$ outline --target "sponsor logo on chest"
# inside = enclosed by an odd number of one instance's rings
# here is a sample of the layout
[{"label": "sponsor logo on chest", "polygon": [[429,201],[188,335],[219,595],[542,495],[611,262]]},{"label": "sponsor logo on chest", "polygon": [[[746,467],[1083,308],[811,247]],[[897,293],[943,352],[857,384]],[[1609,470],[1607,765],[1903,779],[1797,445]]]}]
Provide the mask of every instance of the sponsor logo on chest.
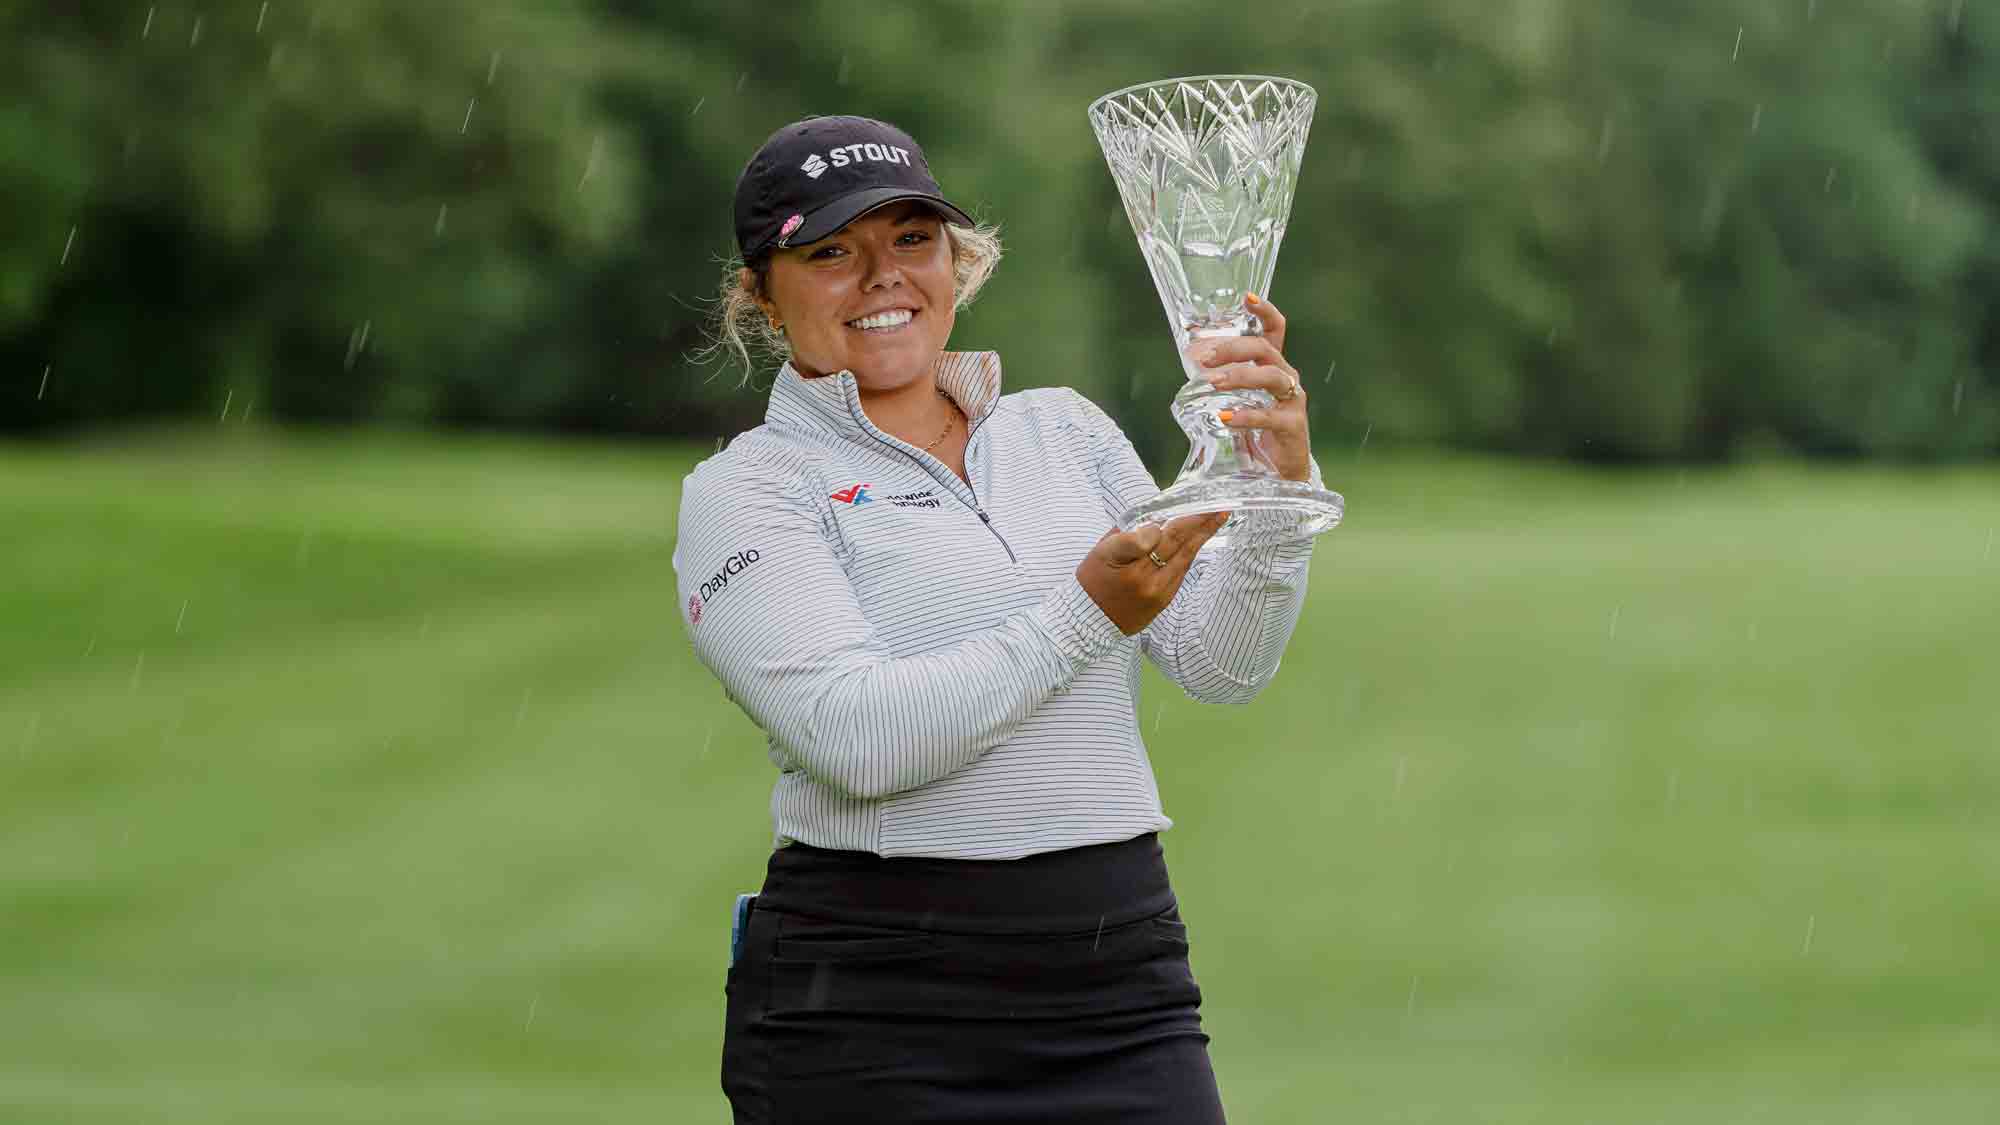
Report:
[{"label": "sponsor logo on chest", "polygon": [[883,496],[882,501],[896,507],[907,508],[936,509],[943,504],[935,489],[926,489],[919,491]]},{"label": "sponsor logo on chest", "polygon": [[875,487],[872,483],[853,483],[828,494],[830,499],[842,504],[853,506],[871,503],[885,503],[891,506],[902,508],[934,509],[942,506],[943,502],[936,489],[925,489],[897,494],[873,495],[869,490]]}]

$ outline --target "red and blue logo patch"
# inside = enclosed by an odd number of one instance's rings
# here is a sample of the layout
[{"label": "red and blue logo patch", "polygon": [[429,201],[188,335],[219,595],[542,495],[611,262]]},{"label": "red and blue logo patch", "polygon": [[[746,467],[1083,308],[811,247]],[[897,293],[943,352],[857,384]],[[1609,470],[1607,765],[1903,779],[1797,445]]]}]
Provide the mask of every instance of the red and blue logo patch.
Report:
[{"label": "red and blue logo patch", "polygon": [[871,498],[866,490],[874,486],[870,483],[857,483],[830,493],[829,498],[841,503],[853,505],[870,502]]}]

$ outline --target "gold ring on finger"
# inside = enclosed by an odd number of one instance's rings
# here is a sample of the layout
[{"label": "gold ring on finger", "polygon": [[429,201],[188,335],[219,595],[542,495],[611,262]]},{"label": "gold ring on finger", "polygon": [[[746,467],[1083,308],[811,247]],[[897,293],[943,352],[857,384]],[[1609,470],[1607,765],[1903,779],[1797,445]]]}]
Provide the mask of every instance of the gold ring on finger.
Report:
[{"label": "gold ring on finger", "polygon": [[1155,549],[1148,552],[1148,559],[1157,567],[1163,568],[1167,566],[1167,560],[1162,558]]}]

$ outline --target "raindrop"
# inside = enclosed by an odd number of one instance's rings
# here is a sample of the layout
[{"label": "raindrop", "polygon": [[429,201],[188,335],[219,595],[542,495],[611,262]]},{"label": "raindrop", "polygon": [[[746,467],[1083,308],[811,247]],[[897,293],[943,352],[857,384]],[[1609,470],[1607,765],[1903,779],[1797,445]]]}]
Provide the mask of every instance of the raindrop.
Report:
[{"label": "raindrop", "polygon": [[1719,176],[1710,183],[1700,220],[1705,238],[1713,239],[1718,231],[1725,209],[1726,190]]},{"label": "raindrop", "polygon": [[70,229],[61,257],[59,261],[59,265],[66,265],[67,260],[72,248],[77,228],[74,224]]},{"label": "raindrop", "polygon": [[444,230],[448,208],[448,204],[441,204],[434,225],[433,237],[441,237]]},{"label": "raindrop", "polygon": [[246,401],[246,406],[244,411],[240,417],[239,423],[247,423],[254,405],[254,395]]},{"label": "raindrop", "polygon": [[524,1025],[524,1033],[529,1030],[535,1017],[539,996],[537,995],[531,1000],[531,1004]]},{"label": "raindrop", "polygon": [[1334,373],[1337,361],[1330,362],[1326,373],[1323,379],[1323,383],[1329,383]]},{"label": "raindrop", "polygon": [[1105,915],[1100,915],[1100,920],[1098,924],[1096,934],[1093,940],[1093,953],[1098,949],[1105,918]]},{"label": "raindrop", "polygon": [[1610,616],[1608,632],[1608,639],[1616,639],[1620,616],[1622,611],[1622,605],[1620,606],[1615,606]]},{"label": "raindrop", "polygon": [[1364,450],[1372,432],[1372,421],[1367,424],[1364,434],[1357,448],[1357,457]]},{"label": "raindrop", "polygon": [[221,411],[219,421],[226,422],[228,410],[233,399],[233,388],[226,394],[224,406]]},{"label": "raindrop", "polygon": [[1954,0],[1948,20],[1948,29],[1955,33],[1959,30],[1964,0]]},{"label": "raindrop", "polygon": [[128,694],[136,692],[143,675],[145,663],[145,651],[141,650],[138,654],[134,667],[128,682]]},{"label": "raindrop", "polygon": [[94,651],[97,638],[94,633],[90,638],[83,656],[87,659]]},{"label": "raindrop", "polygon": [[1406,1006],[1404,1016],[1407,1021],[1413,1014],[1419,979],[1419,974],[1413,974],[1410,983],[1406,1000]]},{"label": "raindrop", "polygon": [[1954,391],[1952,399],[1952,412],[1955,417],[1960,411],[1963,394],[1964,380],[1961,378],[1955,382]]},{"label": "raindrop", "polygon": [[265,3],[260,4],[260,9],[254,33],[260,35],[268,10],[269,5],[266,1]]},{"label": "raindrop", "polygon": [[1801,955],[1810,955],[1816,922],[1816,914],[1809,916]]},{"label": "raindrop", "polygon": [[532,686],[524,689],[513,720],[513,727],[516,731],[520,728],[532,690]]},{"label": "raindrop", "polygon": [[202,17],[197,16],[192,26],[189,44],[191,47],[198,44],[200,36],[203,21]]},{"label": "raindrop", "polygon": [[1612,116],[1607,113],[1601,125],[1596,157],[1600,164],[1604,163],[1610,150],[1614,134],[1614,124]]},{"label": "raindrop", "polygon": [[1823,194],[1829,192],[1834,182],[1836,175],[1836,167],[1830,166],[1823,184]]},{"label": "raindrop", "polygon": [[174,629],[175,634],[179,635],[181,631],[187,609],[190,601],[185,598],[176,621]]},{"label": "raindrop", "polygon": [[690,117],[696,115],[705,103],[706,97],[704,96],[699,99],[690,113]]},{"label": "raindrop", "polygon": [[150,28],[153,21],[155,10],[155,6],[149,6],[144,26],[142,29],[142,39],[148,38],[150,33]]},{"label": "raindrop", "polygon": [[352,370],[358,355],[365,351],[372,322],[366,320],[350,334],[350,341],[343,365],[343,370]]},{"label": "raindrop", "polygon": [[1762,111],[1762,106],[1760,102],[1754,106],[1750,129],[1753,134],[1758,132],[1760,126]]},{"label": "raindrop", "polygon": [[706,728],[704,741],[701,750],[697,756],[698,761],[704,759],[709,751],[712,743],[714,728],[712,723]]},{"label": "raindrop", "polygon": [[1735,45],[1732,51],[1732,61],[1736,61],[1740,54],[1740,49],[1743,38],[1744,28],[1740,25],[1735,39]]},{"label": "raindrop", "polygon": [[46,364],[36,398],[39,402],[43,397],[52,367],[52,364]]},{"label": "raindrop", "polygon": [[748,71],[740,72],[735,85],[735,92],[739,94],[742,92],[748,76]]},{"label": "raindrop", "polygon": [[599,161],[602,149],[602,134],[594,135],[589,153],[586,159],[586,164],[577,186],[580,191],[585,183],[593,176]]},{"label": "raindrop", "polygon": [[473,110],[476,105],[476,96],[469,100],[460,132],[462,136],[466,133]]},{"label": "raindrop", "polygon": [[502,52],[496,49],[491,55],[486,83],[489,87],[493,84],[501,58]]},{"label": "raindrop", "polygon": [[1989,532],[1986,541],[1982,561],[1989,561],[1992,556],[1995,537],[1995,530],[1989,527]]},{"label": "raindrop", "polygon": [[1156,738],[1164,715],[1165,704],[1163,701],[1156,709],[1155,721],[1152,725],[1152,735]]}]

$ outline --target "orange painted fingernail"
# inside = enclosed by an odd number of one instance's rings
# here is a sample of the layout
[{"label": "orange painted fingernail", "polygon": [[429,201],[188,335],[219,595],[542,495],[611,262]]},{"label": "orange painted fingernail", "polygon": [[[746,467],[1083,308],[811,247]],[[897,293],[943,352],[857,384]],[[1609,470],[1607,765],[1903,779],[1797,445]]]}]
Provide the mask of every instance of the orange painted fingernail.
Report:
[{"label": "orange painted fingernail", "polygon": [[1233,418],[1233,410],[1220,410],[1217,416],[1219,420],[1225,423],[1229,422]]},{"label": "orange painted fingernail", "polygon": [[1247,303],[1256,304],[1262,303],[1262,299],[1254,293],[1246,293]]}]

